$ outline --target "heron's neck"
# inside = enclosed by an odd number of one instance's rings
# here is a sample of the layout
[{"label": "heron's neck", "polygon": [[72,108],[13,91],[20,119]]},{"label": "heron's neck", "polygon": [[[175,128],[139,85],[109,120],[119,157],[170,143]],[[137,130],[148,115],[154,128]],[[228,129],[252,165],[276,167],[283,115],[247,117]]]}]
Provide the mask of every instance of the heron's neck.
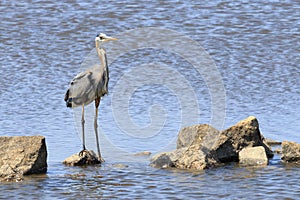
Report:
[{"label": "heron's neck", "polygon": [[97,48],[97,53],[101,63],[101,66],[104,66],[104,68],[107,68],[108,65],[107,64],[106,52],[104,48],[100,47],[98,48],[97,46],[96,50]]},{"label": "heron's neck", "polygon": [[103,72],[104,82],[102,90],[102,93],[103,95],[108,93],[108,87],[109,75],[109,71],[107,62],[106,53],[105,49],[100,47],[99,48],[96,46],[97,53],[101,63],[100,66],[100,71]]}]

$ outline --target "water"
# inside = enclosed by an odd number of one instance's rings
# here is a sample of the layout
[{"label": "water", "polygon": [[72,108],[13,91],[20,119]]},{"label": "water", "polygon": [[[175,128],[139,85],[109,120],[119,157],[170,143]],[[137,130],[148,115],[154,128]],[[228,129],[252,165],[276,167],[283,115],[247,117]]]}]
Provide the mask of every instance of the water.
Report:
[{"label": "water", "polygon": [[[49,169],[46,175],[29,177],[22,183],[1,183],[0,198],[66,199],[79,198],[156,198],[255,199],[296,199],[300,196],[299,177],[299,168],[291,165],[286,166],[281,163],[278,156],[271,160],[270,165],[264,168],[240,168],[232,164],[221,168],[197,172],[155,169],[148,166],[149,161],[148,157],[137,157],[132,154],[143,150],[154,152],[175,149],[176,134],[181,127],[197,123],[209,123],[220,129],[224,129],[251,115],[258,117],[261,130],[265,137],[280,140],[289,140],[300,142],[299,87],[300,83],[299,50],[300,4],[296,1],[282,1],[252,2],[237,1],[213,2],[209,1],[195,2],[182,2],[173,0],[168,2],[97,2],[85,3],[80,1],[67,3],[44,1],[25,2],[9,1],[0,1],[1,21],[0,48],[1,46],[0,69],[0,135],[45,135],[47,144]],[[118,42],[106,45],[110,67],[110,94],[101,101],[99,117],[99,130],[101,134],[101,146],[106,163],[102,167],[72,168],[63,166],[61,162],[67,157],[79,151],[81,147],[78,117],[78,112],[66,108],[63,98],[69,82],[85,66],[81,65],[94,47],[94,37],[100,31],[120,38]],[[199,71],[184,52],[192,53],[197,48],[182,42],[190,44],[193,40],[206,51],[214,62],[207,65],[202,64]],[[88,130],[88,148],[94,148],[93,132]],[[87,113],[87,121],[92,121],[93,109],[92,104]],[[171,36],[169,30],[178,33],[177,39]],[[123,54],[117,54],[119,49],[128,50]],[[199,63],[204,60],[195,58]]]}]

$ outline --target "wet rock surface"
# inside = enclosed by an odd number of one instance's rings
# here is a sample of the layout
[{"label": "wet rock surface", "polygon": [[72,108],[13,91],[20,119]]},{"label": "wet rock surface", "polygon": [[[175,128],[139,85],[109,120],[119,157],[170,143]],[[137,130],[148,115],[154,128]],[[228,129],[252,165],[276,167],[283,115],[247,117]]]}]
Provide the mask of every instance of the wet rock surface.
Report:
[{"label": "wet rock surface", "polygon": [[266,154],[265,148],[261,146],[256,146],[258,147],[249,147],[242,149],[239,153],[239,164],[242,166],[264,166],[268,165],[268,158]]},{"label": "wet rock surface", "polygon": [[183,128],[178,135],[177,145],[177,149],[171,152],[166,152],[153,156],[151,160],[151,166],[161,168],[174,167],[182,169],[193,169],[200,170],[223,165],[223,163],[237,161],[239,159],[238,155],[241,150],[247,147],[252,147],[261,146],[265,150],[267,157],[271,158],[274,154],[267,144],[263,143],[263,137],[260,132],[258,122],[255,117],[250,116],[246,119],[241,121],[235,125],[223,131],[219,131],[206,124],[199,125]]},{"label": "wet rock surface", "polygon": [[44,136],[20,136],[8,137],[4,136],[0,138],[0,181],[18,181],[22,180],[24,175],[46,173],[47,169],[47,152],[45,140]]},{"label": "wet rock surface", "polygon": [[281,159],[286,162],[293,163],[295,163],[300,164],[300,144],[299,144],[295,142],[283,141],[281,145],[282,147],[282,155]]},{"label": "wet rock surface", "polygon": [[100,160],[94,151],[90,150],[85,150],[81,152],[73,155],[67,158],[63,161],[63,163],[69,166],[78,166],[91,165],[100,164],[105,161],[104,160]]}]

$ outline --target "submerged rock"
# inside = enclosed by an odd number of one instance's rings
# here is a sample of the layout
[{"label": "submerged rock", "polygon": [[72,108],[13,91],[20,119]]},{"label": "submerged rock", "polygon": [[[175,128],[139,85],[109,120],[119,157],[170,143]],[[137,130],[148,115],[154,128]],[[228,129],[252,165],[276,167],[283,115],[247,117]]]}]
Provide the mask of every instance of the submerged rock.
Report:
[{"label": "submerged rock", "polygon": [[161,168],[166,168],[175,167],[175,163],[176,159],[170,159],[172,158],[171,154],[173,153],[171,152],[163,152],[165,153],[156,154],[156,155],[152,157],[151,165],[154,167]]},{"label": "submerged rock", "polygon": [[299,144],[295,142],[283,141],[282,144],[282,155],[281,159],[286,162],[291,162],[295,163],[300,164],[300,144]]},{"label": "submerged rock", "polygon": [[261,146],[256,146],[258,147],[249,147],[242,149],[239,153],[239,164],[243,166],[264,166],[268,165],[268,159],[266,153],[265,148]]},{"label": "submerged rock", "polygon": [[89,165],[100,164],[104,161],[100,161],[98,158],[98,157],[94,151],[90,150],[85,150],[81,152],[73,155],[67,158],[62,162],[65,164],[71,166],[78,166]]},{"label": "submerged rock", "polygon": [[282,142],[267,138],[266,139],[265,137],[264,142],[270,146],[281,145]]},{"label": "submerged rock", "polygon": [[23,179],[23,175],[35,174],[46,173],[47,169],[47,152],[46,148],[45,137],[41,136],[20,136],[8,137],[2,136],[4,137],[0,137],[0,181],[19,181]]},{"label": "submerged rock", "polygon": [[151,152],[147,151],[142,151],[144,152],[139,152],[132,155],[136,156],[150,156],[151,154]]},{"label": "submerged rock", "polygon": [[238,155],[241,150],[247,147],[261,146],[265,151],[267,156],[271,157],[274,155],[268,145],[263,142],[263,138],[259,130],[258,122],[256,118],[251,116],[246,119],[241,121],[235,125],[223,131],[219,131],[208,125],[207,124],[199,125],[183,128],[178,135],[177,145],[177,149],[171,152],[165,152],[154,156],[151,160],[151,166],[161,168],[174,167],[184,169],[193,169],[200,170],[209,168],[219,166],[227,162],[238,161]]},{"label": "submerged rock", "polygon": [[130,167],[128,165],[120,163],[114,163],[116,164],[112,164],[113,169],[114,168],[123,169]]}]

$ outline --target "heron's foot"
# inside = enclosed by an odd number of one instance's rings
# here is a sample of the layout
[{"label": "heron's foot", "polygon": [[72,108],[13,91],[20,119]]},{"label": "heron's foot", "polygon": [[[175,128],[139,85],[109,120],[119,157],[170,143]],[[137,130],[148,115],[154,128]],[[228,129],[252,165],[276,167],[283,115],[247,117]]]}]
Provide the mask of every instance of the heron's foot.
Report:
[{"label": "heron's foot", "polygon": [[80,157],[84,157],[82,156],[88,152],[89,151],[85,149],[81,150],[78,154]]},{"label": "heron's foot", "polygon": [[102,163],[106,161],[102,158],[104,157],[98,156],[98,160],[101,162],[99,163]]}]

